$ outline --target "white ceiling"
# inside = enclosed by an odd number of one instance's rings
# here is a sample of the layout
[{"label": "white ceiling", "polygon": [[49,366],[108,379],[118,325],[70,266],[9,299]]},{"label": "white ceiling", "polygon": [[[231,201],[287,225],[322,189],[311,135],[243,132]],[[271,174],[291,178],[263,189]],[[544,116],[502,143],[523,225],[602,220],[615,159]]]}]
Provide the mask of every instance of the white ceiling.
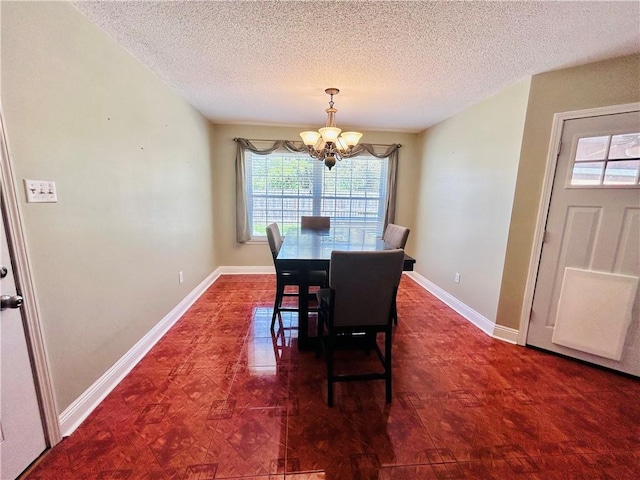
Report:
[{"label": "white ceiling", "polygon": [[640,51],[640,2],[544,2],[356,1],[331,2],[309,1],[131,1],[74,2],[75,6],[214,123],[322,126],[329,97],[323,92],[326,87],[338,87],[342,92],[334,98],[338,127],[418,132],[492,95],[527,76]]}]

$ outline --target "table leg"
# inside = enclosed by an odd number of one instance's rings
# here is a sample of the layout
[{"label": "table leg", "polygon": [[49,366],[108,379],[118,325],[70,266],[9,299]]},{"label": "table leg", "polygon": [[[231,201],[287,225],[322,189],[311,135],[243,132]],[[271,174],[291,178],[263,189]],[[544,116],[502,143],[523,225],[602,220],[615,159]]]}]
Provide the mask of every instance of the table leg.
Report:
[{"label": "table leg", "polygon": [[308,330],[309,322],[309,270],[305,268],[299,269],[299,279],[298,318],[298,350],[308,350],[312,348]]}]

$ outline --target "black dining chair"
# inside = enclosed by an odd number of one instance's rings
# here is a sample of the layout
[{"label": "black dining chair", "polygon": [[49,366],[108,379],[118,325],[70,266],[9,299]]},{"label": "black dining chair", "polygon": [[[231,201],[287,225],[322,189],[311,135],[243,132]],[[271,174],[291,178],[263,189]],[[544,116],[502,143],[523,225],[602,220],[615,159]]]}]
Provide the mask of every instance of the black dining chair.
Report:
[{"label": "black dining chair", "polygon": [[[383,240],[385,244],[386,248],[395,249],[404,249],[407,242],[410,231],[409,228],[390,223],[387,226],[383,235]],[[393,316],[394,324],[398,325],[397,307],[394,301]]]},{"label": "black dining chair", "polygon": [[[271,326],[273,331],[276,318],[283,311],[299,312],[298,306],[294,307],[283,306],[282,304],[284,297],[296,297],[299,305],[300,298],[299,291],[299,272],[295,271],[281,269],[276,260],[278,254],[283,243],[283,238],[281,234],[277,223],[272,223],[266,227],[267,238],[276,270],[276,294],[273,311]],[[309,274],[309,285],[315,287],[325,287],[327,284],[327,274],[323,271],[311,271]],[[287,287],[295,287],[295,291],[290,291]]]},{"label": "black dining chair", "polygon": [[[390,403],[392,399],[392,320],[393,306],[403,267],[404,251],[400,249],[368,252],[358,251],[333,251],[331,255],[329,279],[329,288],[318,290],[317,297],[319,302],[318,331],[320,346],[326,355],[328,387],[328,406],[333,406],[334,383],[339,382],[371,380],[384,380],[386,402]],[[374,349],[382,366],[382,372],[348,373],[336,374],[334,370],[334,352],[342,346],[355,347],[359,346],[368,352]],[[377,341],[378,333],[384,333],[384,353]],[[351,362],[349,366],[354,367],[355,362]]]}]

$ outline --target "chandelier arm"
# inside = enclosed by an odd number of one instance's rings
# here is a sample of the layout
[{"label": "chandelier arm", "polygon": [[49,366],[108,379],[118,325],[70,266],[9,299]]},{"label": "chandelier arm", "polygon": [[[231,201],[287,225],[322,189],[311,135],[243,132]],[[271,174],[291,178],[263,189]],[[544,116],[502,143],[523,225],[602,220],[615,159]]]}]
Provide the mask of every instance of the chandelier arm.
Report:
[{"label": "chandelier arm", "polygon": [[308,149],[310,156],[315,159],[322,160],[323,160],[324,156],[324,150],[315,150],[313,147],[309,146]]}]

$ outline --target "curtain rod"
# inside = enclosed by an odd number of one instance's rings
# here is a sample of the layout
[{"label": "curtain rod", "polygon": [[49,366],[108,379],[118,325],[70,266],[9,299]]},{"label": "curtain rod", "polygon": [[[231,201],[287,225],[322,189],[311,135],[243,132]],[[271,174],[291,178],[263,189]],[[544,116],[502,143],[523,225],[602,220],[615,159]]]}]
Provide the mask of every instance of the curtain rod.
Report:
[{"label": "curtain rod", "polygon": [[[246,140],[253,142],[273,142],[276,140],[270,139],[255,139],[247,138]],[[389,147],[393,145],[394,144],[376,144],[372,143],[368,145],[376,146]],[[297,142],[302,142],[302,140],[285,140],[292,143]],[[239,137],[235,137],[234,136],[233,141],[237,141]],[[402,145],[397,143],[398,147],[402,147]],[[364,142],[362,143],[366,143],[368,142]]]}]

